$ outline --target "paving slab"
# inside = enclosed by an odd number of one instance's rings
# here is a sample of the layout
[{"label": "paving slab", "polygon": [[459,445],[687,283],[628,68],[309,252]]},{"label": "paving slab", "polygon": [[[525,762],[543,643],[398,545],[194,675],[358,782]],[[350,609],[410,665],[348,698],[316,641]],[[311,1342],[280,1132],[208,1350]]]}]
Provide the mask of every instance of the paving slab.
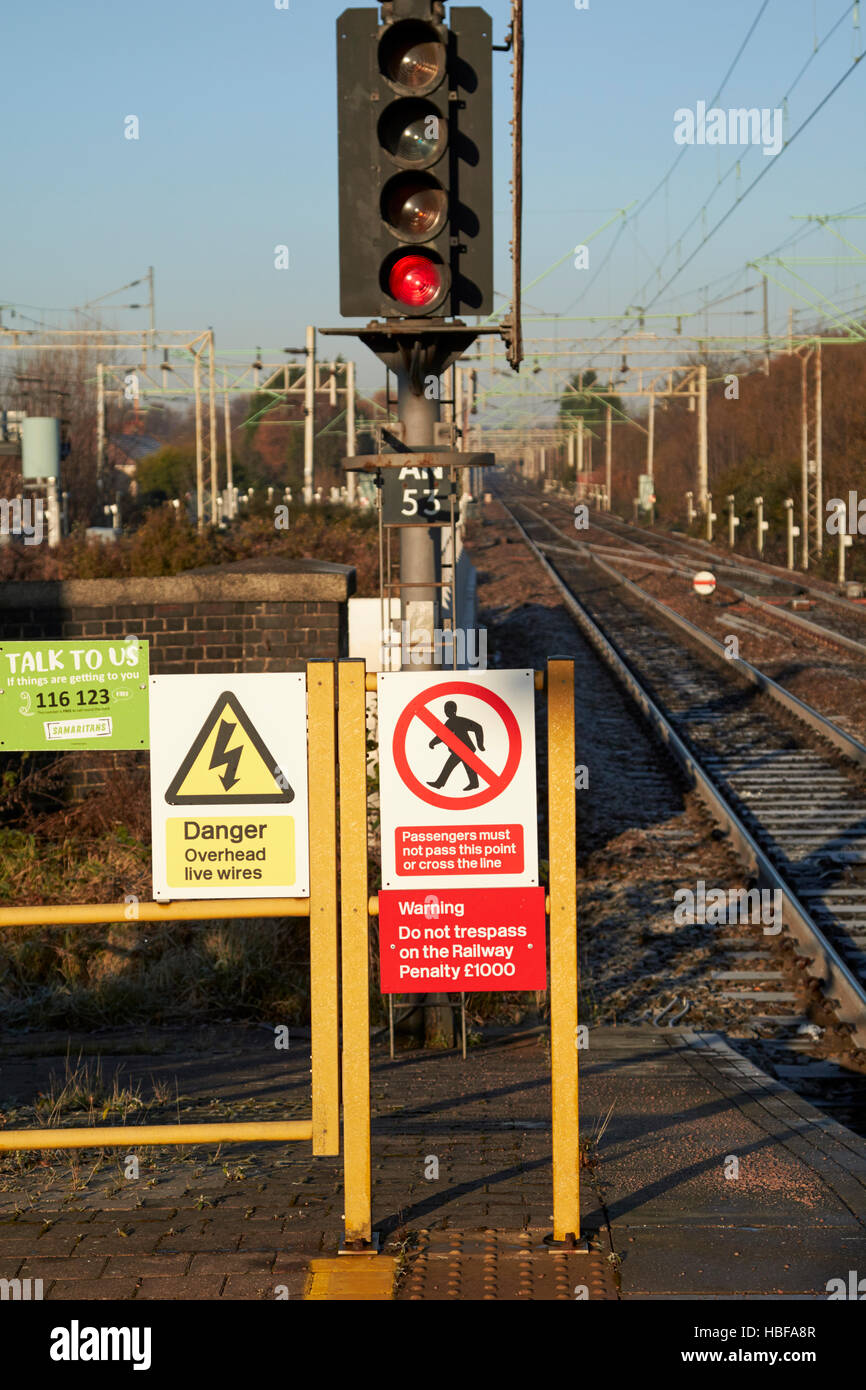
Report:
[{"label": "paving slab", "polygon": [[[821,1298],[829,1280],[866,1268],[866,1142],[764,1074],[716,1034],[631,1027],[590,1029],[590,1047],[581,1054],[582,1222],[619,1298]],[[0,1267],[10,1277],[44,1278],[47,1297],[163,1299],[303,1299],[310,1289],[310,1261],[335,1256],[341,1239],[343,1209],[339,1158],[312,1159],[307,1144],[140,1150],[141,1178],[126,1183],[112,1154],[96,1169],[62,1155],[3,1169],[0,1185]],[[437,1241],[499,1231],[493,1254],[529,1233],[532,1256],[529,1281],[517,1278],[517,1288],[550,1289],[542,1246],[552,1220],[549,1051],[543,1032],[530,1030],[473,1047],[465,1063],[458,1053],[373,1050],[373,1220],[387,1254],[406,1254],[397,1288],[409,1288],[415,1258],[426,1242],[428,1271],[438,1266]],[[216,1100],[207,1057],[159,1058],[159,1083],[182,1077],[182,1103],[205,1120],[232,1110],[249,1118],[302,1113],[309,1104],[309,1044],[274,1059],[271,1039],[267,1063],[255,1036],[216,1058]],[[53,1060],[39,1057],[34,1074],[16,1063],[16,1096],[44,1083]],[[122,1060],[130,1079],[146,1089],[153,1059],[138,1054]],[[515,1297],[511,1276],[488,1282],[496,1297]],[[462,1296],[447,1277],[434,1296]]]}]

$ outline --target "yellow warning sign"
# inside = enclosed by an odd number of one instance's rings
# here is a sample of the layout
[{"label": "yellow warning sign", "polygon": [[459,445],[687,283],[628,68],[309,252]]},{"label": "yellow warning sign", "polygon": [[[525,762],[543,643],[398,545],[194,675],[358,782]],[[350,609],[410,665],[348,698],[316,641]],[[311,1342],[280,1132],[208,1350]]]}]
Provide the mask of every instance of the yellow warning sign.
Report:
[{"label": "yellow warning sign", "polygon": [[169,805],[242,804],[290,803],[294,798],[294,791],[234,694],[228,690],[220,695],[165,793],[165,800]]},{"label": "yellow warning sign", "polygon": [[277,887],[294,881],[296,872],[295,855],[295,821],[293,816],[261,814],[257,816],[223,818],[169,817],[166,822],[167,884],[173,888],[203,886],[229,889],[238,886]]}]

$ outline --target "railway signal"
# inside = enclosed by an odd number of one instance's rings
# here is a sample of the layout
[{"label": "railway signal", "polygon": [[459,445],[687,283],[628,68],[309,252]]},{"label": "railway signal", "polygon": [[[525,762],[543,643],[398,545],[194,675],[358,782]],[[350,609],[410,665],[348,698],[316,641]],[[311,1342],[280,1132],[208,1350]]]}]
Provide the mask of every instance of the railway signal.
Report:
[{"label": "railway signal", "polygon": [[373,7],[346,9],[337,22],[338,67],[341,314],[381,316],[385,318],[437,318],[490,312],[493,306],[492,267],[492,42],[490,17],[478,6],[452,7],[448,27],[442,20],[443,6],[430,0],[395,0],[381,8]]}]

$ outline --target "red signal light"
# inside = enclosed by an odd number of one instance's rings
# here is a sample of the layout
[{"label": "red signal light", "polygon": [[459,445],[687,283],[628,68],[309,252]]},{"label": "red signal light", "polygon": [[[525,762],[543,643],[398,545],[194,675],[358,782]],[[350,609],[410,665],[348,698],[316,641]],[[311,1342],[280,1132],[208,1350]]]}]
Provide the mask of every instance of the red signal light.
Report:
[{"label": "red signal light", "polygon": [[395,301],[413,308],[421,309],[430,307],[441,295],[443,288],[443,276],[441,268],[427,256],[410,255],[398,259],[391,268],[388,281],[389,292]]}]

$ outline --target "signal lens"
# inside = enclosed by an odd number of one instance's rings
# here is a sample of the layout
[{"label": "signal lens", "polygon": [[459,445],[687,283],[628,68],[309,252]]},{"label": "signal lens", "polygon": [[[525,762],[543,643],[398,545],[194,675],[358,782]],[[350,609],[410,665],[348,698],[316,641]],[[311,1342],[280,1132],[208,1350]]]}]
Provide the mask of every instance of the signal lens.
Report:
[{"label": "signal lens", "polygon": [[382,202],[384,220],[395,234],[405,241],[421,241],[428,240],[436,235],[445,223],[448,211],[448,200],[446,192],[432,177],[423,175],[400,175],[390,181],[384,190]]},{"label": "signal lens", "polygon": [[396,162],[407,167],[424,168],[436,162],[443,152],[447,143],[447,124],[432,103],[423,100],[405,99],[393,103],[387,107],[380,121],[379,130],[380,142]]},{"label": "signal lens", "polygon": [[426,256],[411,255],[398,259],[391,269],[388,281],[389,291],[393,299],[411,308],[426,308],[435,303],[442,293],[443,285],[442,273],[440,267]]},{"label": "signal lens", "polygon": [[421,95],[438,85],[445,73],[446,61],[446,49],[434,27],[421,21],[409,21],[392,24],[386,31],[380,45],[380,64],[383,74],[397,88],[411,94]]}]

